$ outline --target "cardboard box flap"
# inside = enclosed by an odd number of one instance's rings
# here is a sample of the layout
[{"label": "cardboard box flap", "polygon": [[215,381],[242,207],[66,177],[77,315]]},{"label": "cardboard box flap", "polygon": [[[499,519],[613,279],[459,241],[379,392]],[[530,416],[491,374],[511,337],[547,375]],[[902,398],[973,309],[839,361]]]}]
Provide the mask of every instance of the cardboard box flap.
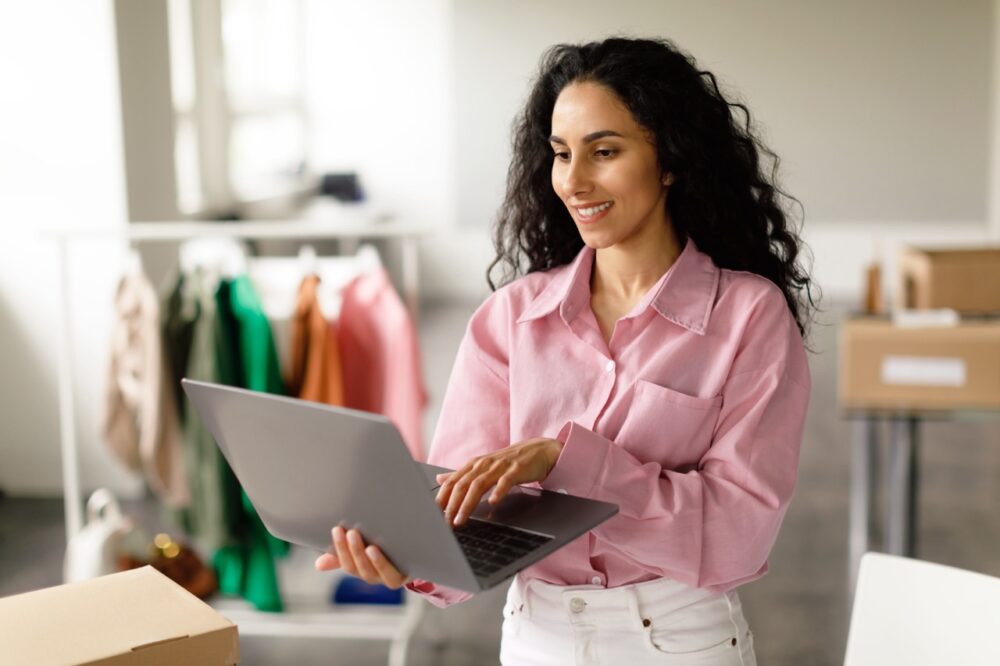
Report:
[{"label": "cardboard box flap", "polygon": [[[138,663],[136,652],[142,651],[142,663],[151,663],[146,658],[180,649],[181,645],[194,642],[204,651],[196,663],[233,664],[238,662],[238,641],[235,625],[152,567],[148,567],[0,599],[0,624],[4,629],[5,639],[0,644],[0,663],[30,663],[37,666],[52,664],[87,664]],[[124,656],[132,661],[119,661]]]},{"label": "cardboard box flap", "polygon": [[927,255],[931,259],[938,262],[946,262],[966,264],[970,262],[993,262],[1000,261],[1000,247],[979,247],[928,248],[914,247],[908,248],[910,252]]}]

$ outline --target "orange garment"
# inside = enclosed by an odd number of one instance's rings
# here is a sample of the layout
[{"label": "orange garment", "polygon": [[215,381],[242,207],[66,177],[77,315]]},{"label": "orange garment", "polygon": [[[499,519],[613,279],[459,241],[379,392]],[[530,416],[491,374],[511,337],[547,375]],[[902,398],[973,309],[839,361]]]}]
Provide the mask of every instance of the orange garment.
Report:
[{"label": "orange garment", "polygon": [[345,407],[384,414],[397,426],[413,458],[418,461],[425,460],[422,442],[422,413],[427,401],[422,374],[419,344],[416,329],[384,268],[355,278],[345,287],[339,322],[339,339],[344,373]]},{"label": "orange garment", "polygon": [[335,324],[328,324],[319,306],[318,294],[319,276],[311,275],[304,278],[299,288],[296,308],[292,321],[292,350],[291,375],[287,381],[290,394],[305,400],[340,406],[344,404],[344,391],[340,352]]}]

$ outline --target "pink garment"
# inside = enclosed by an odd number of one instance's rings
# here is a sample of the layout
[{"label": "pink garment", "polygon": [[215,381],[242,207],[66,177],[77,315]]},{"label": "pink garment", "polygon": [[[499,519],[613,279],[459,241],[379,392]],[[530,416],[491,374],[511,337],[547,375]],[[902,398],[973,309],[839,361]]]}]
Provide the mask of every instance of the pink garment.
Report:
[{"label": "pink garment", "polygon": [[346,407],[384,414],[398,427],[413,459],[424,461],[422,438],[422,413],[427,401],[422,372],[418,337],[415,327],[384,268],[356,277],[345,287],[338,325],[343,377],[344,403]]},{"label": "pink garment", "polygon": [[[559,585],[600,585],[611,588],[663,577],[722,593],[761,576],[795,486],[799,453],[810,390],[810,377],[803,342],[781,291],[767,279],[747,272],[721,270],[689,240],[678,259],[628,315],[618,320],[609,345],[605,343],[590,305],[590,278],[595,252],[585,247],[570,265],[529,275],[495,292],[474,314],[458,352],[429,457],[429,463],[456,469],[471,458],[534,437],[553,437],[565,443],[561,454],[542,487],[619,504],[619,514],[522,573],[525,577]],[[471,596],[419,580],[408,585],[441,607]]]}]

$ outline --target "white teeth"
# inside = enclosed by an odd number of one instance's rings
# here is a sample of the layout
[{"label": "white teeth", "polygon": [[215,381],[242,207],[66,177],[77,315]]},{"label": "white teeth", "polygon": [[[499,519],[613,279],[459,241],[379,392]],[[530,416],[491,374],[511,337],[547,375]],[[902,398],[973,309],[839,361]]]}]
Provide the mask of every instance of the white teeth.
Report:
[{"label": "white teeth", "polygon": [[606,203],[590,208],[579,209],[580,214],[585,217],[590,217],[608,208],[612,205],[612,202],[606,202]]}]

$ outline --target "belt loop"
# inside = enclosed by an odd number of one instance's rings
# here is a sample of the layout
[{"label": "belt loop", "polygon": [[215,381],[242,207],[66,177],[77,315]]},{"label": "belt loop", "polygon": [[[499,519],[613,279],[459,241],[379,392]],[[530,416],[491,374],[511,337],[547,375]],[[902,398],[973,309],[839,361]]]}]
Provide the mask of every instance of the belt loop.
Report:
[{"label": "belt loop", "polygon": [[531,618],[531,609],[530,590],[533,579],[526,579],[517,573],[516,580],[519,594],[518,607],[516,610],[519,613],[523,613],[525,617]]},{"label": "belt loop", "polygon": [[641,614],[639,607],[638,595],[635,585],[628,585],[621,588],[626,595],[632,622],[635,626],[635,628],[641,631],[643,628]]}]

